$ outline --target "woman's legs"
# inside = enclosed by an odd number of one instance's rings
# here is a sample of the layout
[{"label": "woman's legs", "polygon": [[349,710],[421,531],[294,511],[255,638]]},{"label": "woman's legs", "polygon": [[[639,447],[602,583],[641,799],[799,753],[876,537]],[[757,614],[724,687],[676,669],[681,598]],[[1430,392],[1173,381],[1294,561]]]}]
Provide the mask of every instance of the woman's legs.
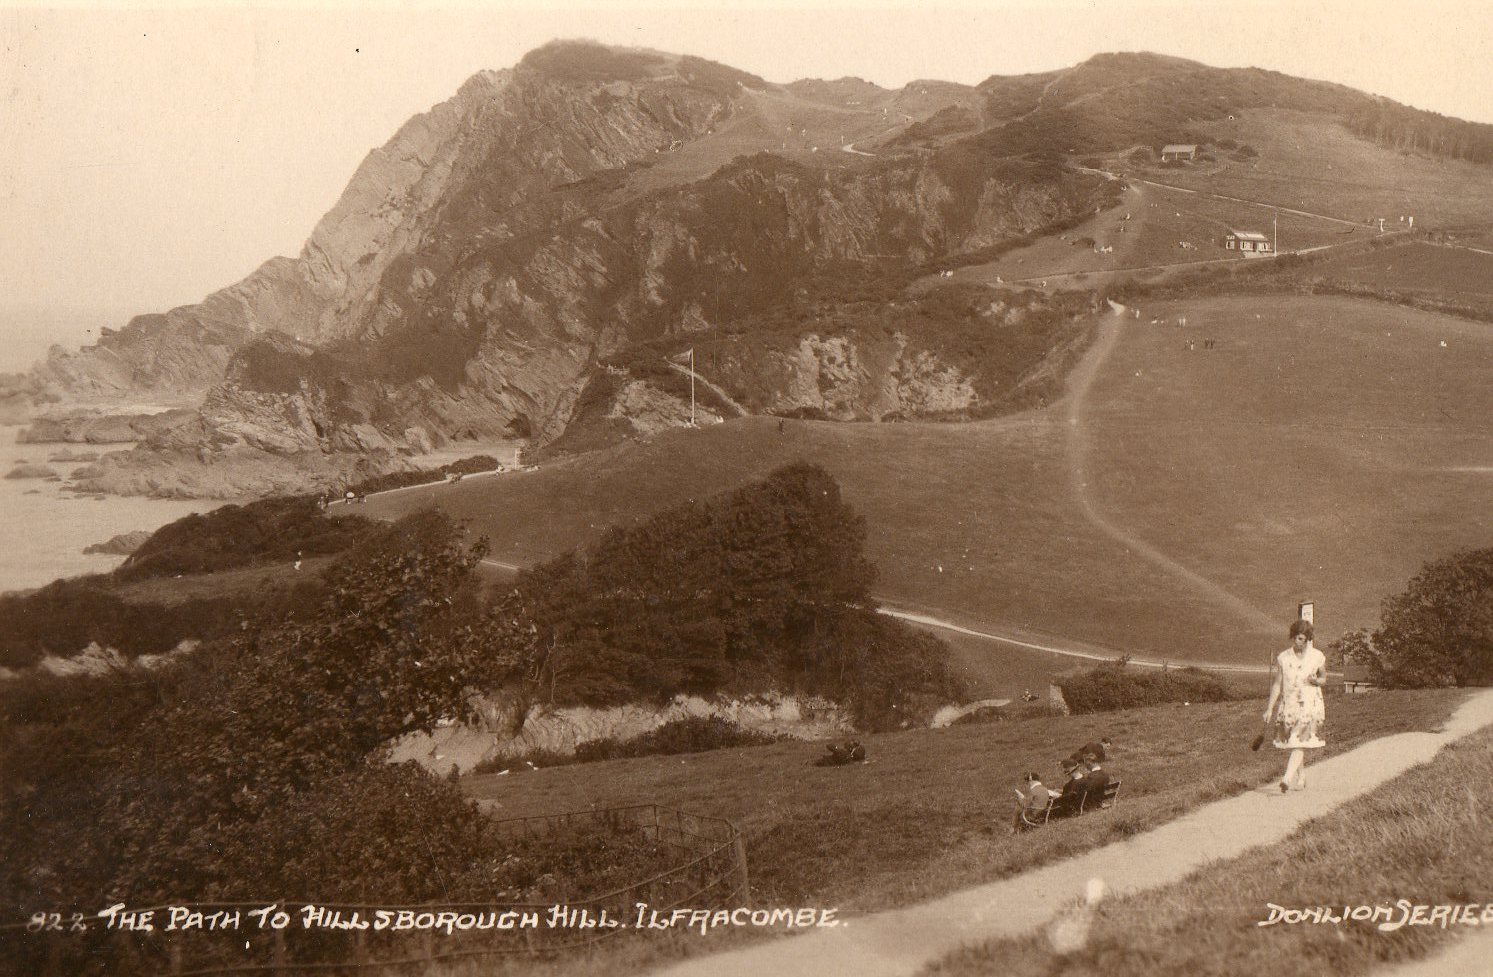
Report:
[{"label": "woman's legs", "polygon": [[1295,789],[1301,789],[1305,787],[1304,770],[1304,764],[1305,750],[1300,748],[1291,750],[1285,773],[1282,779],[1282,784]]}]

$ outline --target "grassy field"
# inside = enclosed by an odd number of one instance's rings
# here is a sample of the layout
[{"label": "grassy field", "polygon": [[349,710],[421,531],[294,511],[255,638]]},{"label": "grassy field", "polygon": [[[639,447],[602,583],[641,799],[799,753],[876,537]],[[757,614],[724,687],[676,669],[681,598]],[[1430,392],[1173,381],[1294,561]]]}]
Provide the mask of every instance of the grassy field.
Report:
[{"label": "grassy field", "polygon": [[[1328,635],[1375,620],[1379,599],[1400,589],[1421,563],[1463,547],[1493,543],[1487,518],[1488,474],[1462,470],[1492,464],[1493,424],[1493,334],[1481,324],[1361,300],[1261,296],[1196,300],[1147,307],[1091,391],[1093,437],[1103,446],[1103,506],[1107,515],[1167,553],[1186,554],[1186,561],[1262,608],[1280,608],[1319,594],[1318,627]],[[1185,339],[1215,338],[1217,348],[1186,350]],[[1168,324],[1150,327],[1152,316]]]},{"label": "grassy field", "polygon": [[1259,158],[1241,163],[1221,157],[1218,163],[1178,168],[1158,168],[1141,173],[1161,181],[1355,221],[1386,216],[1390,227],[1403,215],[1415,215],[1417,229],[1493,221],[1493,167],[1400,153],[1357,138],[1334,120],[1294,111],[1245,111],[1236,118],[1196,126],[1214,139],[1229,138],[1257,149]]},{"label": "grassy field", "polygon": [[[755,904],[839,906],[844,916],[899,905],[1008,875],[1122,838],[1207,801],[1257,786],[1279,773],[1280,757],[1270,750],[1251,754],[1247,744],[1258,728],[1259,700],[1195,706],[1169,706],[1096,716],[1043,718],[865,737],[871,763],[846,767],[814,767],[820,744],[787,743],[685,756],[635,758],[510,775],[465,778],[464,789],[504,817],[650,802],[732,819],[744,829]],[[1107,770],[1123,781],[1120,803],[1112,810],[1015,836],[1010,833],[1013,788],[1028,769],[1056,778],[1058,757],[1105,733],[1116,742]],[[1377,735],[1436,727],[1463,697],[1453,690],[1333,697],[1329,703],[1331,750],[1345,749]],[[723,940],[696,938],[628,946],[625,939],[599,953],[524,972],[623,973],[677,954],[719,949]]]},{"label": "grassy field", "polygon": [[1382,933],[1369,922],[1256,926],[1268,917],[1267,902],[1290,908],[1361,906],[1393,906],[1398,898],[1430,906],[1487,902],[1487,880],[1493,877],[1493,826],[1477,796],[1493,779],[1493,731],[1484,731],[1446,747],[1433,762],[1406,773],[1379,790],[1309,824],[1285,842],[1209,868],[1160,891],[1121,899],[1099,907],[1085,946],[1064,954],[1055,953],[1044,935],[984,944],[958,953],[925,972],[940,977],[971,977],[995,972],[1014,975],[1104,974],[1108,977],[1151,977],[1174,974],[1232,977],[1274,972],[1287,960],[1297,973],[1360,973],[1378,965],[1426,956],[1457,938],[1482,932],[1465,926],[1413,925]]},{"label": "grassy field", "polygon": [[[1061,407],[969,424],[838,424],[749,418],[568,459],[538,470],[371,498],[366,514],[390,516],[435,503],[492,539],[494,559],[527,566],[597,537],[608,525],[638,521],[672,504],[730,489],[798,458],[822,463],[841,483],[845,498],[868,519],[868,552],[881,571],[875,593],[896,606],[957,620],[960,624],[1073,640],[1105,652],[1156,658],[1263,663],[1279,647],[1297,599],[1316,599],[1323,638],[1376,620],[1379,599],[1399,591],[1424,562],[1464,546],[1489,545],[1487,453],[1493,426],[1493,335],[1477,324],[1381,303],[1344,298],[1240,296],[1141,306],[1141,320],[1126,319],[1082,415],[1090,448],[1087,492],[1098,514],[1281,623],[1279,634],[1234,616],[1085,517],[1070,484],[1069,425]],[[1218,349],[1187,351],[1185,339],[1215,338]]]},{"label": "grassy field", "polygon": [[1493,303],[1493,255],[1463,248],[1444,247],[1418,242],[1366,254],[1329,260],[1313,267],[1310,274],[1330,280],[1369,285],[1379,289],[1415,296],[1472,300],[1481,304]]}]

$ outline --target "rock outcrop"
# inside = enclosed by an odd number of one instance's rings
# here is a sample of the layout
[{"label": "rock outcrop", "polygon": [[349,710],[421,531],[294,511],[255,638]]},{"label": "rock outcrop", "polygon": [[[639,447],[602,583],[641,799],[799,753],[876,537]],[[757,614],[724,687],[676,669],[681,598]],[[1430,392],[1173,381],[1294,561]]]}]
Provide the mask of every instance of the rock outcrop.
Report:
[{"label": "rock outcrop", "polygon": [[132,554],[150,538],[152,534],[150,531],[139,530],[115,535],[108,540],[100,543],[90,544],[82,551],[86,554],[121,555],[126,556]]},{"label": "rock outcrop", "polygon": [[198,416],[194,410],[176,409],[161,412],[113,414],[93,409],[45,414],[34,419],[17,437],[19,443],[56,443],[117,444],[137,442],[160,436],[196,421]]},{"label": "rock outcrop", "polygon": [[[780,119],[819,118],[843,87],[766,84],[761,78],[693,58],[580,43],[550,44],[508,71],[479,72],[452,98],[406,123],[387,144],[369,154],[297,258],[276,258],[199,304],[138,318],[76,355],[56,352],[36,371],[34,381],[75,396],[193,396],[201,410],[142,439],[157,469],[237,467],[255,487],[285,484],[269,472],[294,469],[302,482],[344,471],[356,455],[413,453],[450,440],[517,437],[537,444],[553,441],[568,428],[583,389],[604,360],[644,342],[710,332],[788,299],[820,278],[907,272],[929,261],[1003,242],[1093,209],[1103,180],[1053,165],[974,151],[960,144],[890,151],[883,157],[788,151]],[[772,409],[822,411],[828,417],[928,416],[961,412],[978,403],[975,384],[964,371],[903,339],[847,344],[806,331],[796,350],[763,348],[786,383],[770,397]],[[841,109],[869,128],[884,128],[886,114],[931,116],[950,106],[979,104],[975,88],[921,82],[916,93],[887,92],[865,84]],[[143,455],[105,464],[111,476],[90,482],[114,490],[217,491],[182,473],[146,470],[152,467]],[[623,412],[640,432],[679,421],[678,412],[644,388],[633,388]],[[44,433],[79,440],[75,425],[50,420]],[[256,475],[244,461],[252,454],[296,460],[288,465],[265,461]]]},{"label": "rock outcrop", "polygon": [[534,751],[570,755],[579,745],[600,739],[629,740],[645,734],[669,722],[690,718],[721,718],[749,730],[804,739],[824,738],[854,730],[845,710],[828,700],[770,694],[743,698],[680,696],[661,707],[639,704],[605,708],[533,706],[515,722],[510,703],[489,701],[480,706],[484,719],[473,723],[449,723],[430,732],[409,735],[391,745],[391,762],[414,761],[443,776],[454,767],[465,774],[482,761],[498,757],[520,758]]}]

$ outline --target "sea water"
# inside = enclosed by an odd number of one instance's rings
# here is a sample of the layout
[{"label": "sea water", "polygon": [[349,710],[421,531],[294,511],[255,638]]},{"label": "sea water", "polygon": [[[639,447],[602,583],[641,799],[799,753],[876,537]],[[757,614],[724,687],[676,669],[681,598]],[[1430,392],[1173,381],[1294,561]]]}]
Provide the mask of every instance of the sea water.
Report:
[{"label": "sea water", "polygon": [[23,444],[16,441],[21,427],[0,426],[0,476],[8,473],[20,463],[45,465],[55,470],[65,481],[0,478],[0,592],[38,587],[60,577],[111,571],[123,561],[123,556],[82,553],[86,546],[107,541],[115,535],[140,530],[152,531],[187,514],[206,511],[225,503],[213,500],[162,500],[134,497],[80,495],[63,489],[67,478],[85,462],[51,462],[47,459],[63,452],[103,454],[122,446],[48,443]]}]

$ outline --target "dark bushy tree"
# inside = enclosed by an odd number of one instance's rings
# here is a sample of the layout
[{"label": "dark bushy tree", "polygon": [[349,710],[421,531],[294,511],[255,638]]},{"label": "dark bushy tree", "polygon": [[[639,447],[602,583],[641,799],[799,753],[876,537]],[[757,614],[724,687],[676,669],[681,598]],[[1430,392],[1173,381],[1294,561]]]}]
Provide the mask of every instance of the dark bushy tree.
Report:
[{"label": "dark bushy tree", "polygon": [[792,691],[818,693],[853,704],[861,721],[874,725],[900,719],[919,696],[953,696],[942,645],[878,616],[870,592],[876,569],[864,556],[865,522],[841,499],[837,483],[822,468],[802,463],[782,468],[763,481],[706,501],[678,506],[637,527],[612,530],[590,551],[565,556],[522,576],[503,619],[531,617],[538,627],[532,658],[512,673],[537,699],[557,704],[604,705],[690,693]]},{"label": "dark bushy tree", "polygon": [[1377,682],[1387,687],[1466,686],[1493,683],[1493,548],[1464,551],[1426,565],[1402,593],[1384,600],[1379,628],[1370,633],[1364,628],[1341,637],[1333,650],[1368,665]]},{"label": "dark bushy tree", "polygon": [[[460,712],[491,668],[475,628],[479,612],[473,567],[481,555],[445,517],[428,511],[405,518],[354,550],[327,574],[328,595],[309,616],[262,623],[257,630],[215,643],[162,677],[127,673],[68,686],[68,704],[47,711],[28,690],[7,699],[6,718],[27,720],[27,728],[8,728],[3,742],[7,776],[0,803],[0,910],[7,915],[38,906],[226,898],[335,897],[385,890],[415,900],[441,897],[440,876],[423,862],[370,853],[329,859],[327,853],[383,844],[378,832],[420,823],[426,849],[465,851],[457,867],[495,852],[451,787],[417,771],[383,772],[383,746],[391,739]],[[370,828],[355,838],[329,839],[357,810],[367,813]],[[397,825],[384,810],[404,805]],[[299,831],[276,826],[292,814]],[[295,881],[306,891],[277,891]]]}]

